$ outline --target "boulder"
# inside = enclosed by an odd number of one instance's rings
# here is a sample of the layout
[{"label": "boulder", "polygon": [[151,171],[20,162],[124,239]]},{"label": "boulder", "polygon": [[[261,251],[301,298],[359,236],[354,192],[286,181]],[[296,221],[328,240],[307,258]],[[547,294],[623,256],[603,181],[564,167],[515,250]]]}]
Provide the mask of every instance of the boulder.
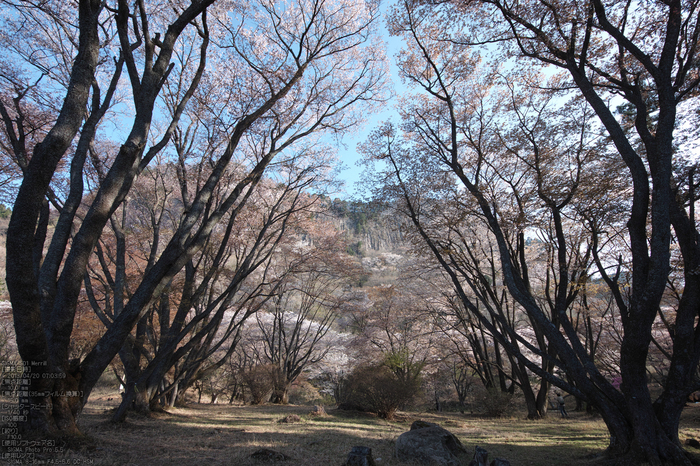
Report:
[{"label": "boulder", "polygon": [[372,452],[371,448],[366,447],[362,446],[354,446],[350,452],[347,457],[347,462],[346,460],[345,466],[375,466],[375,463],[372,457]]},{"label": "boulder", "polygon": [[488,460],[488,451],[481,447],[477,446],[476,445],[473,459],[469,464],[469,466],[510,466],[510,463],[506,460],[501,458],[497,458],[493,460],[489,465]]},{"label": "boulder", "polygon": [[420,429],[430,427],[441,427],[437,424],[421,420],[417,420],[412,423],[410,430]]},{"label": "boulder", "polygon": [[412,424],[411,429],[398,437],[395,447],[395,455],[401,461],[418,461],[424,464],[444,466],[460,466],[469,462],[468,453],[461,443],[452,433],[436,424],[421,421],[417,421]]},{"label": "boulder", "polygon": [[473,459],[472,459],[468,466],[487,466],[488,456],[488,451],[481,447],[477,446],[476,445]]}]

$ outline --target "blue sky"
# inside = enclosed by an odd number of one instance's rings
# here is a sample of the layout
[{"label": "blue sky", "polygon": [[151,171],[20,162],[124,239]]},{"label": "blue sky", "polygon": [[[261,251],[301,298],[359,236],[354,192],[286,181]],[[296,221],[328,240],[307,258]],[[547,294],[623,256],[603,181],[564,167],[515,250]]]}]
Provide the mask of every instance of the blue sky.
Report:
[{"label": "blue sky", "polygon": [[[388,101],[383,111],[370,116],[364,126],[356,132],[343,135],[342,146],[338,147],[338,155],[345,167],[341,173],[340,177],[345,183],[343,192],[336,193],[331,197],[339,197],[345,199],[349,199],[359,194],[355,185],[360,179],[363,167],[357,166],[357,161],[361,158],[357,150],[357,145],[365,141],[371,131],[382,122],[391,118],[396,114],[393,101]],[[391,80],[394,86],[394,91],[398,94],[406,89],[398,75],[398,70],[395,64],[395,56],[403,46],[402,40],[396,37],[391,37],[386,28],[386,13],[390,2],[383,2],[381,7],[380,28],[383,39],[386,45],[386,55],[390,62]]]}]

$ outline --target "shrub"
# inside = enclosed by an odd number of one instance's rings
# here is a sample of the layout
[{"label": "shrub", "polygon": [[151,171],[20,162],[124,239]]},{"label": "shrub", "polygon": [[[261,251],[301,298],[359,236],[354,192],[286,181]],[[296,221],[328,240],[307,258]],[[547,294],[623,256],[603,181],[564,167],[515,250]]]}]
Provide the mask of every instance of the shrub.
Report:
[{"label": "shrub", "polygon": [[510,411],[513,394],[511,393],[502,391],[496,388],[490,388],[484,390],[479,398],[479,402],[483,408],[484,415],[488,417],[502,417],[505,413]]},{"label": "shrub", "polygon": [[252,398],[251,404],[261,404],[270,397],[274,389],[275,383],[275,366],[271,365],[258,365],[249,370],[244,372],[242,377],[245,384],[248,388]]},{"label": "shrub", "polygon": [[417,393],[420,385],[419,381],[407,383],[401,380],[385,366],[363,366],[356,369],[340,382],[338,404],[340,409],[350,409],[373,412],[383,418],[392,419],[396,411],[410,401]]},{"label": "shrub", "polygon": [[319,391],[310,383],[307,381],[297,381],[289,388],[289,403],[297,405],[312,405],[318,402],[321,398]]}]

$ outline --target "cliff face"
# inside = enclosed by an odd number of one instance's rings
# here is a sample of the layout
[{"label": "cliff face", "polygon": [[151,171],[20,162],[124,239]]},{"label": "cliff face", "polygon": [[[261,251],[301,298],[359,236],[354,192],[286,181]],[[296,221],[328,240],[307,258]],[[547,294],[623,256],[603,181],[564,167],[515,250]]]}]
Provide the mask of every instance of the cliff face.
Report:
[{"label": "cliff face", "polygon": [[355,254],[363,254],[370,250],[376,252],[394,252],[401,248],[403,244],[403,236],[400,225],[387,215],[383,215],[381,218],[371,220],[359,225],[351,219],[346,217],[340,218],[336,218],[334,222],[339,230],[345,232],[349,242]]},{"label": "cliff face", "polygon": [[390,209],[367,203],[342,201],[337,199],[330,203],[329,210],[332,217],[331,221],[338,229],[346,234],[349,244],[349,253],[360,256],[370,253],[398,252],[404,245],[404,238],[401,221]]}]

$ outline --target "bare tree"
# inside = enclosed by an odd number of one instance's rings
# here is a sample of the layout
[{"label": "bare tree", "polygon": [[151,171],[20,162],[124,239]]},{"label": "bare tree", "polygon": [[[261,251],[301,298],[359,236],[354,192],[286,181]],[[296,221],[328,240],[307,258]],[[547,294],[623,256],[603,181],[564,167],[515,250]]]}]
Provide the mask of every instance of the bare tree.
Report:
[{"label": "bare tree", "polygon": [[[425,91],[427,101],[434,103],[432,115],[416,112],[414,131],[433,167],[441,167],[462,185],[497,241],[502,277],[511,295],[544,332],[557,360],[572,383],[552,382],[598,407],[611,433],[610,453],[628,455],[634,462],[689,464],[678,439],[678,421],[687,395],[696,385],[695,374],[700,352],[697,342],[698,278],[696,274],[699,242],[695,219],[689,215],[696,200],[689,183],[673,178],[673,137],[679,103],[695,95],[698,84],[697,58],[699,25],[696,2],[655,2],[636,5],[587,1],[556,5],[533,2],[506,3],[497,1],[416,4],[405,2],[395,14],[395,29],[414,40],[413,54],[404,59],[406,74]],[[578,169],[561,171],[574,153],[569,152],[547,159],[555,171],[550,174],[546,165],[533,165],[538,197],[552,222],[556,245],[557,285],[555,313],[549,315],[535,296],[518,258],[510,246],[506,225],[519,217],[502,211],[483,171],[486,151],[464,152],[462,123],[463,91],[468,87],[467,72],[473,70],[472,46],[501,42],[503,52],[530,67],[533,62],[562,69],[566,74],[558,76],[552,87],[577,90],[596,116],[615,148],[619,179],[631,179],[632,189],[607,191],[617,196],[627,214],[625,233],[629,241],[630,263],[601,259],[601,225],[588,223],[584,218],[569,223],[564,211],[578,191],[590,187],[604,188],[599,199],[606,202],[607,184],[585,179],[583,175],[602,172]],[[614,296],[624,330],[620,351],[621,392],[614,388],[591,359],[565,311],[574,296],[571,291],[582,274],[571,260],[578,252],[569,239],[571,225],[590,234],[587,250]],[[653,401],[649,391],[646,366],[655,322],[669,279],[672,229],[680,246],[685,287],[676,308],[671,367],[661,395]],[[624,98],[633,110],[633,132],[627,132],[608,104],[611,94]],[[421,233],[459,290],[461,281],[444,253],[425,231]],[[416,32],[427,17],[435,27]],[[420,224],[422,210],[410,210],[416,224]],[[543,153],[530,143],[530,151],[536,157]],[[624,281],[624,268],[629,267],[631,281]],[[392,162],[401,176],[406,174],[397,163]],[[415,199],[414,190],[406,195],[407,201]],[[466,305],[468,296],[459,294]],[[548,182],[555,190],[544,189]],[[568,178],[566,185],[556,186]]]},{"label": "bare tree", "polygon": [[288,249],[280,260],[285,270],[282,281],[272,294],[265,311],[256,315],[260,338],[252,344],[261,346],[258,352],[262,364],[270,364],[274,369],[275,388],[272,397],[273,403],[287,403],[289,388],[305,370],[322,361],[331,349],[334,341],[326,336],[335,322],[339,306],[342,300],[342,288],[357,275],[357,268],[344,252],[347,247],[339,232],[324,228],[322,224],[315,227],[316,232],[307,233],[307,240],[312,244],[306,247]]},{"label": "bare tree", "polygon": [[[383,77],[381,56],[369,43],[373,33],[374,8],[364,3],[293,2],[280,6],[261,1],[233,11],[208,10],[213,0],[163,8],[156,4],[118,2],[114,9],[100,2],[80,1],[74,30],[75,59],[65,58],[69,77],[60,110],[46,137],[34,147],[16,199],[8,233],[8,280],[18,345],[23,360],[35,362],[36,375],[25,389],[36,396],[21,401],[28,409],[26,428],[39,432],[77,432],[76,419],[100,375],[120,349],[131,330],[168,287],[174,277],[204,247],[221,219],[236,216],[244,207],[273,160],[290,149],[294,143],[318,131],[347,129],[359,121],[352,106],[376,100]],[[201,81],[220,79],[239,86],[231,87],[225,143],[207,159],[210,165],[197,188],[186,196],[187,207],[171,237],[101,339],[82,361],[69,361],[68,350],[76,307],[88,262],[107,223],[126,198],[137,176],[169,145]],[[133,112],[129,117],[131,128],[114,153],[90,152],[110,146],[94,144],[98,127],[119,84],[122,70],[126,72]],[[58,166],[65,159],[71,159],[70,186],[46,253],[49,186]],[[154,118],[160,117],[164,83],[178,81],[167,95],[173,110],[158,136],[151,133]],[[225,174],[235,158],[244,162],[246,173],[220,197],[214,196],[227,180]],[[87,156],[99,175],[97,185],[83,198]],[[219,72],[205,75],[213,37],[217,42]],[[31,6],[15,4],[16,11],[30,11]],[[77,133],[81,134],[74,150],[69,150]],[[85,214],[76,215],[81,202],[85,204]],[[106,56],[114,52],[117,60],[102,60]],[[50,396],[68,392],[70,396]]]},{"label": "bare tree", "polygon": [[[128,339],[120,352],[126,377],[126,394],[120,408],[115,414],[115,420],[123,420],[127,409],[134,405],[143,411],[152,408],[167,395],[171,404],[193,383],[222,367],[235,349],[245,320],[259,309],[269,297],[270,289],[264,284],[279,279],[268,276],[270,259],[281,242],[289,241],[289,231],[298,228],[298,218],[306,215],[315,202],[303,193],[309,182],[306,176],[316,171],[304,169],[300,179],[290,179],[284,184],[263,181],[245,209],[222,222],[222,227],[212,235],[208,243],[186,266],[184,272],[174,277],[168,291],[155,301],[137,325],[135,337]],[[148,198],[140,201],[146,215],[140,222],[133,218],[130,233],[138,233],[138,226],[151,230],[151,238],[135,234],[130,246],[129,262],[138,262],[141,255],[142,265],[135,268],[127,281],[138,286],[159,248],[158,239],[166,235],[165,223],[156,222],[148,227],[149,219],[163,218],[154,214]],[[113,322],[115,314],[103,311],[114,307],[111,300],[117,293],[111,269],[118,270],[105,255],[99,255],[100,270],[94,270],[91,276],[102,283],[100,297],[96,297],[91,287],[92,277],[86,277],[86,288],[96,311],[109,327]],[[147,182],[143,192],[152,193],[159,190]],[[181,207],[170,214],[176,219],[181,211]],[[133,292],[127,289],[126,296]]]},{"label": "bare tree", "polygon": [[433,362],[435,342],[435,329],[430,307],[416,287],[421,286],[417,281],[400,279],[396,284],[388,286],[377,286],[365,290],[366,300],[357,301],[353,313],[356,326],[354,330],[355,336],[352,344],[358,360],[365,364],[382,365],[391,371],[401,383],[413,386],[419,385],[425,366]]}]

